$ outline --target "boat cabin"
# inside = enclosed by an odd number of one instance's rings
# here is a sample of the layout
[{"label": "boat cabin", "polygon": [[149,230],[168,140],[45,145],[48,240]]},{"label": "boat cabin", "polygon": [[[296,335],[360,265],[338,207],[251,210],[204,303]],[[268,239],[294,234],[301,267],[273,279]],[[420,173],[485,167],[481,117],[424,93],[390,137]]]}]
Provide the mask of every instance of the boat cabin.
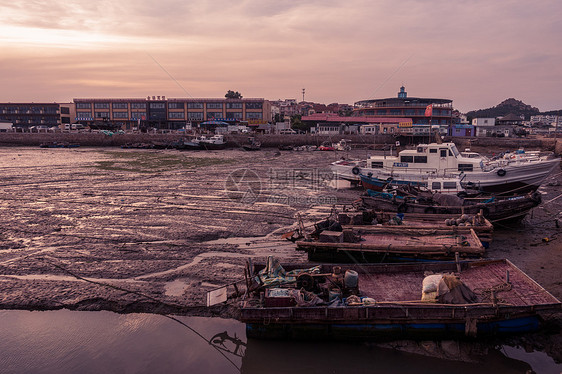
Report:
[{"label": "boat cabin", "polygon": [[391,156],[383,155],[371,156],[367,161],[367,167],[374,168],[383,168],[393,172],[400,172],[442,175],[457,175],[461,172],[470,172],[483,170],[483,162],[482,158],[474,157],[463,157],[454,143],[431,143],[429,144],[420,144],[414,149],[403,150],[399,152],[398,156]]}]

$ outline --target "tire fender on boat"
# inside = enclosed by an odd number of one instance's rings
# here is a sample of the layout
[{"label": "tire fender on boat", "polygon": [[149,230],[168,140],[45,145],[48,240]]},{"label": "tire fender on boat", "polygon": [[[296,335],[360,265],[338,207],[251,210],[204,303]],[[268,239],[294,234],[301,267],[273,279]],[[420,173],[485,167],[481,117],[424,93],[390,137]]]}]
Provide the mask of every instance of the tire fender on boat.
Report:
[{"label": "tire fender on boat", "polygon": [[358,175],[360,173],[360,169],[358,167],[354,167],[352,168],[352,172],[354,175]]},{"label": "tire fender on boat", "polygon": [[502,177],[506,175],[506,170],[504,169],[500,169],[497,171],[497,175]]}]

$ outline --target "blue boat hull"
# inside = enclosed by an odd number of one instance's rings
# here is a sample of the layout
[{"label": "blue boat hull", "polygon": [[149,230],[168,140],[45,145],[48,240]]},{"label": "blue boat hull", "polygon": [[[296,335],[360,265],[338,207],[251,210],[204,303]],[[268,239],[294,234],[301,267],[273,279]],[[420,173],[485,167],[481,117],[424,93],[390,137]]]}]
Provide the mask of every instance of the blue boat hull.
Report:
[{"label": "blue boat hull", "polygon": [[[246,323],[246,333],[248,338],[267,339],[299,339],[308,340],[312,339],[363,340],[385,340],[427,338],[466,337],[466,325],[462,323],[405,323],[383,324],[281,324],[273,323],[265,324]],[[540,326],[540,318],[536,316],[524,317],[477,323],[477,337],[524,333],[536,331]]]},{"label": "blue boat hull", "polygon": [[363,175],[360,175],[361,180],[362,184],[365,189],[370,189],[376,191],[382,191],[385,187],[390,186],[404,186],[408,185],[416,187],[426,187],[427,183],[423,182],[407,181],[390,178],[386,179],[386,180],[375,177],[371,177]]}]

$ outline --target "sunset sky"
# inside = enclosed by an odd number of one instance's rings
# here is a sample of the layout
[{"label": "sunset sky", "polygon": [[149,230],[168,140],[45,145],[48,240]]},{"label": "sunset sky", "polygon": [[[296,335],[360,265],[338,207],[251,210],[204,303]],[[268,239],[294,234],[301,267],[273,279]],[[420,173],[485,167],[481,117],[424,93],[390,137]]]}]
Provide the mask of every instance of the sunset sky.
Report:
[{"label": "sunset sky", "polygon": [[96,97],[142,97],[157,95],[169,97],[223,97],[228,89],[241,92],[244,97],[261,97],[272,100],[290,98],[302,100],[302,88],[306,89],[306,101],[350,103],[371,98],[395,97],[402,84],[410,96],[452,99],[454,107],[462,111],[491,107],[507,98],[514,97],[543,111],[562,109],[562,3],[558,0],[513,1],[495,0],[346,0],[244,0],[240,1],[164,0],[98,0],[0,1],[0,44],[2,52],[0,56],[0,102],[70,102],[73,98]]}]

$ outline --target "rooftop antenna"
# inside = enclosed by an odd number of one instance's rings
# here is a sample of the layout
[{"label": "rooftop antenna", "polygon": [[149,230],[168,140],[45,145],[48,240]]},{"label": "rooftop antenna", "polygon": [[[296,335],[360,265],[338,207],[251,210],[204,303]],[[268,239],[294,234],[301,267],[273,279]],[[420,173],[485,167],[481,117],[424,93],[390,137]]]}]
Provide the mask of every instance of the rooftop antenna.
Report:
[{"label": "rooftop antenna", "polygon": [[302,94],[303,98],[302,100],[304,103],[305,99],[305,88],[302,89]]}]

